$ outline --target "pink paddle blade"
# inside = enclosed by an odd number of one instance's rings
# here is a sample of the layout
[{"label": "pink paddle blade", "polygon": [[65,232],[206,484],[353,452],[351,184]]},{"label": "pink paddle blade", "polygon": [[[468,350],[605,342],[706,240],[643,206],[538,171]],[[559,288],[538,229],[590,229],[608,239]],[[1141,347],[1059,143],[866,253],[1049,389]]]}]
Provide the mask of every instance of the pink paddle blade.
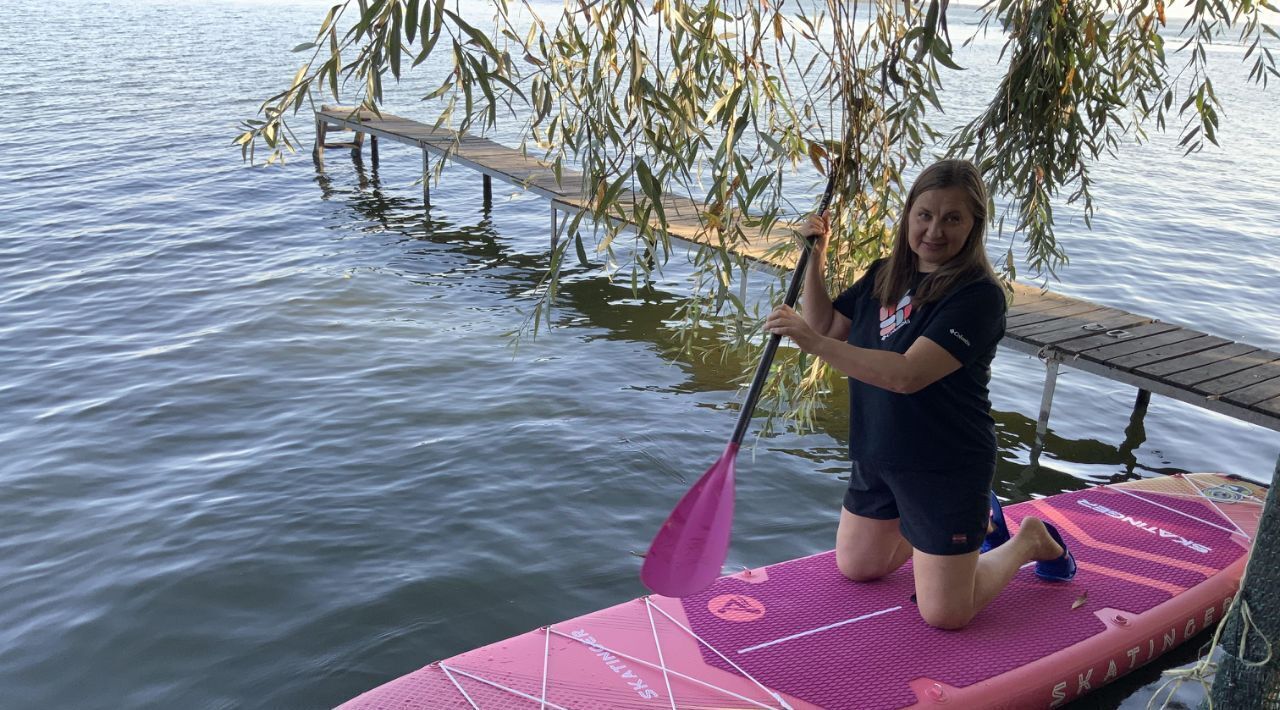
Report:
[{"label": "pink paddle blade", "polygon": [[702,590],[719,577],[729,548],[734,506],[735,462],[739,446],[730,442],[722,455],[685,494],[656,534],[646,555],[640,574],[642,582],[655,593],[671,597],[687,596]]}]

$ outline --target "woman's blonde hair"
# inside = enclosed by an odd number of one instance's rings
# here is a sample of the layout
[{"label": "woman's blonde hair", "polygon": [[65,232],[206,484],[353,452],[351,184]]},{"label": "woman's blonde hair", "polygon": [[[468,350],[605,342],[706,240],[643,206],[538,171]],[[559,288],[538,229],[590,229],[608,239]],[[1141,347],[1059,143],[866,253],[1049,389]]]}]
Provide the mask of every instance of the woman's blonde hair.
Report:
[{"label": "woman's blonde hair", "polygon": [[912,298],[913,305],[920,306],[939,300],[957,286],[982,278],[988,278],[995,283],[1000,283],[985,252],[985,235],[988,218],[988,192],[977,167],[967,160],[951,160],[938,161],[924,170],[911,187],[897,229],[893,247],[886,264],[878,270],[872,292],[883,307],[893,308],[907,292],[918,270],[918,257],[909,247],[908,236],[910,214],[915,202],[920,195],[931,190],[959,187],[965,191],[974,222],[966,241],[958,254],[923,279]]}]

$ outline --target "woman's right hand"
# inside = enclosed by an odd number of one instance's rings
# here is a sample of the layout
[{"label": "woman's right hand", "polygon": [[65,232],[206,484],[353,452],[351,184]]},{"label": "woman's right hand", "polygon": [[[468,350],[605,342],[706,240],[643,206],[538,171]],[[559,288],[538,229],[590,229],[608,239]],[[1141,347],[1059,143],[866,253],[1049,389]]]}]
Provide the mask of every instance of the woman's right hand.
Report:
[{"label": "woman's right hand", "polygon": [[800,237],[807,239],[813,238],[813,249],[816,253],[825,254],[830,234],[829,220],[825,214],[811,215],[797,225],[796,232]]}]

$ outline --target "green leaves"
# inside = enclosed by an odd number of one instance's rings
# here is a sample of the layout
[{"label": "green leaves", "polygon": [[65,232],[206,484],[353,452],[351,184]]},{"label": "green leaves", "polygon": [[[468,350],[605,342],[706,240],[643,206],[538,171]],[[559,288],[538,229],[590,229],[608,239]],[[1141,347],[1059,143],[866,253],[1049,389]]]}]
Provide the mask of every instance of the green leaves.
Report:
[{"label": "green leaves", "polygon": [[[1265,86],[1278,72],[1272,50],[1280,35],[1264,22],[1274,3],[1254,0],[1199,0],[1186,6],[1190,14],[1180,34],[1166,25],[1165,0],[992,0],[983,6],[977,31],[1003,35],[1001,79],[980,115],[954,131],[936,128],[949,72],[961,71],[948,30],[949,0],[803,3],[797,6],[769,0],[625,0],[570,3],[544,20],[545,7],[530,0],[492,0],[492,24],[478,21],[482,14],[442,0],[345,0],[329,7],[313,40],[293,49],[310,53],[286,90],[266,100],[231,142],[252,162],[256,145],[266,145],[270,165],[297,145],[285,122],[317,93],[375,109],[383,103],[383,76],[399,81],[431,58],[422,93],[431,106],[419,120],[476,134],[501,126],[538,151],[562,184],[578,186],[598,234],[597,249],[609,262],[625,244],[632,254],[630,280],[642,286],[672,255],[671,233],[690,229],[715,246],[694,252],[694,292],[678,313],[681,347],[702,357],[718,346],[743,347],[759,335],[741,291],[742,251],[760,254],[759,239],[782,243],[770,258],[786,260],[786,224],[813,206],[809,187],[834,159],[843,158],[828,265],[833,281],[846,283],[890,245],[909,175],[941,149],[977,161],[1008,211],[996,217],[1023,238],[1031,274],[1051,273],[1068,258],[1055,233],[1055,208],[1092,215],[1090,167],[1128,141],[1142,140],[1151,121],[1161,131],[1177,117],[1182,148],[1191,153],[1217,141],[1221,107],[1207,68],[1207,45],[1237,30],[1250,80]],[[812,363],[798,359],[775,391],[805,416],[807,398],[821,389]],[[548,316],[568,239],[560,242],[537,312]],[[577,215],[570,229],[579,263],[587,263]],[[724,330],[708,340],[706,325],[726,316]],[[1018,267],[1009,246],[1002,269],[1012,277]]]}]

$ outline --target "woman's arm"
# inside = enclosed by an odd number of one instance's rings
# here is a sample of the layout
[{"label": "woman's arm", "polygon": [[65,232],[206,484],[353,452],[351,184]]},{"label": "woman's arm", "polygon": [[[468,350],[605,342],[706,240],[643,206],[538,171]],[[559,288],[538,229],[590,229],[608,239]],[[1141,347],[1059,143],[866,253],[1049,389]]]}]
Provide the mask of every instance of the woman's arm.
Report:
[{"label": "woman's arm", "polygon": [[813,328],[795,310],[783,305],[774,310],[766,320],[765,331],[791,338],[802,351],[819,357],[850,377],[877,387],[902,394],[914,393],[959,369],[962,364],[944,348],[926,337],[918,337],[904,354],[861,348],[848,344],[843,338],[837,339],[822,334]]},{"label": "woman's arm", "polygon": [[826,267],[825,261],[829,234],[829,222],[824,214],[808,218],[797,231],[803,238],[814,237],[815,241],[811,249],[809,264],[804,279],[801,301],[805,322],[816,332],[841,341],[847,339],[851,323],[849,319],[834,309],[832,300],[827,290],[825,281]]}]

